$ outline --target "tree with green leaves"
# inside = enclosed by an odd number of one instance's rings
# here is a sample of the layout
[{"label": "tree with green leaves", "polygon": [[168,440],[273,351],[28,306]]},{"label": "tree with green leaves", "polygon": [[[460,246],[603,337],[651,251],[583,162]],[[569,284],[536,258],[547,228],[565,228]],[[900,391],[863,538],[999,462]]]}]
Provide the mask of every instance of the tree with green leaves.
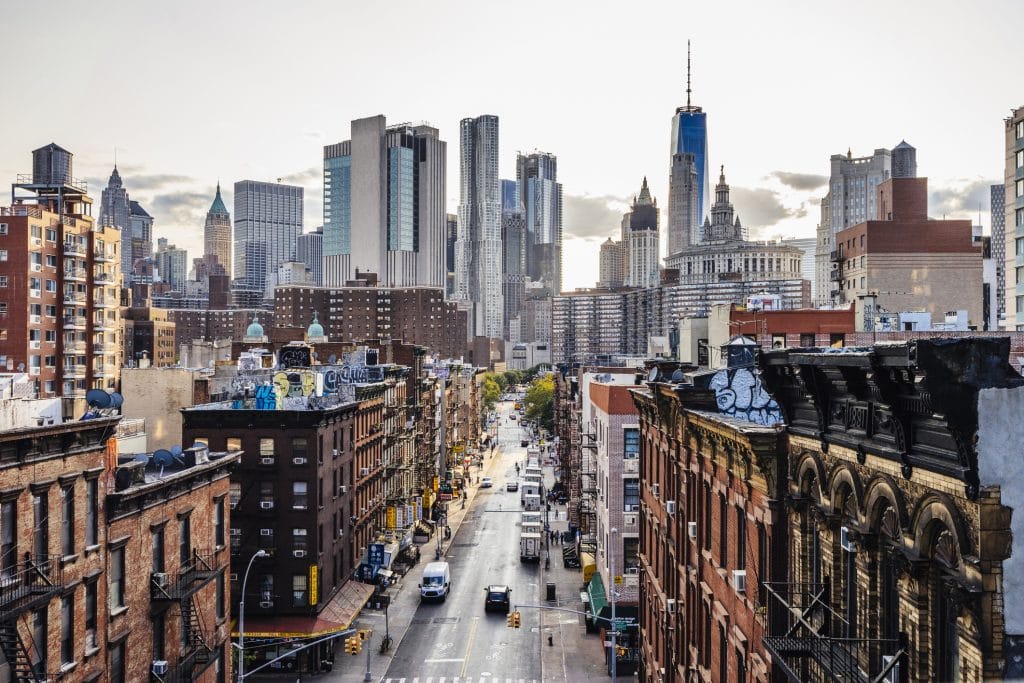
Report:
[{"label": "tree with green leaves", "polygon": [[554,379],[552,374],[548,373],[532,380],[528,388],[524,399],[525,413],[526,417],[550,432],[554,429]]},{"label": "tree with green leaves", "polygon": [[496,402],[501,397],[502,390],[494,375],[488,373],[484,377],[482,385],[482,395],[484,404],[488,410],[493,410]]}]

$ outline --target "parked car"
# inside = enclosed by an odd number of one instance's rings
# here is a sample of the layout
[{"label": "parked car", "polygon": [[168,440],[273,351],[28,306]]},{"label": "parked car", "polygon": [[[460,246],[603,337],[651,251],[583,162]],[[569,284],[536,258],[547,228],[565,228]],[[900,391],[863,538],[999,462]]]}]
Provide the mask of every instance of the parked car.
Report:
[{"label": "parked car", "polygon": [[504,613],[508,613],[510,609],[510,598],[511,588],[505,585],[491,585],[485,588],[485,611],[500,611]]},{"label": "parked car", "polygon": [[528,447],[529,443],[529,441],[527,440],[521,440],[521,447]]},{"label": "parked car", "polygon": [[513,480],[514,481],[508,481],[506,485],[506,490],[510,492],[514,492],[518,490],[518,482]]},{"label": "parked car", "polygon": [[481,479],[480,488],[491,488],[493,485],[493,480],[489,477],[484,477]]}]

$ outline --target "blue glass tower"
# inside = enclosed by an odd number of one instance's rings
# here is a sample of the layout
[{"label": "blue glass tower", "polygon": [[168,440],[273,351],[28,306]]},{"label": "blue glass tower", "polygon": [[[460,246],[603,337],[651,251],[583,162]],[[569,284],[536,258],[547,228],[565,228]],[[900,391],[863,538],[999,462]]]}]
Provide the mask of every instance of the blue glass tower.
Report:
[{"label": "blue glass tower", "polygon": [[691,105],[690,69],[689,40],[688,43],[687,76],[687,104],[678,108],[672,120],[672,133],[670,158],[677,154],[693,154],[698,180],[698,220],[702,222],[707,216],[711,202],[709,164],[707,149],[707,119],[702,107]]}]

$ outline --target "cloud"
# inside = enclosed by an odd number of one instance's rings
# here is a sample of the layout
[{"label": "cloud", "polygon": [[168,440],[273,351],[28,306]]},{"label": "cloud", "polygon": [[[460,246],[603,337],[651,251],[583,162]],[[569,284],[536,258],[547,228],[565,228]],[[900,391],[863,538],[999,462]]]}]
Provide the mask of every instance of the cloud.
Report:
[{"label": "cloud", "polygon": [[279,181],[282,183],[300,185],[306,185],[314,183],[322,183],[323,179],[323,166],[314,166],[303,170],[282,176]]},{"label": "cloud", "polygon": [[779,193],[773,190],[761,188],[748,188],[731,186],[731,199],[735,206],[736,212],[744,225],[753,228],[766,228],[776,224],[785,219],[801,218],[807,215],[806,205],[802,204],[796,209],[789,208],[782,203]]},{"label": "cloud", "polygon": [[130,194],[136,191],[153,191],[162,189],[168,186],[174,185],[191,184],[198,180],[190,176],[169,174],[144,174],[142,175],[134,175],[128,176],[122,175],[122,179]]},{"label": "cloud", "polygon": [[944,186],[937,183],[931,188],[929,199],[929,215],[935,217],[948,216],[967,217],[976,218],[979,211],[987,213],[990,207],[990,186],[994,184],[1000,184],[997,180],[981,179],[968,180],[964,179],[957,179]]},{"label": "cloud", "polygon": [[201,231],[204,224],[206,214],[212,202],[212,195],[208,192],[196,192],[180,191],[154,196],[148,209],[155,219],[157,231],[161,232],[160,228],[193,228]]},{"label": "cloud", "polygon": [[619,235],[622,216],[629,208],[629,198],[608,195],[593,196],[585,195],[572,195],[566,194],[563,199],[564,203],[564,230],[567,236],[582,238],[602,238]]},{"label": "cloud", "polygon": [[804,191],[809,191],[818,189],[826,185],[828,181],[828,176],[816,174],[787,172],[785,171],[774,171],[770,175],[778,180],[784,185],[795,190]]}]

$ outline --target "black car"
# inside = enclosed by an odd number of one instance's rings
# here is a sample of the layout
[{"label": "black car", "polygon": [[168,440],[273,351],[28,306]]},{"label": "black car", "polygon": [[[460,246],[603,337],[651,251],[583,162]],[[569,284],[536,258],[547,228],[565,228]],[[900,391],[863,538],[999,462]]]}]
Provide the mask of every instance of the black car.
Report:
[{"label": "black car", "polygon": [[529,443],[528,440],[521,440],[521,447],[528,447]]},{"label": "black car", "polygon": [[485,611],[500,611],[504,613],[508,613],[510,609],[510,598],[511,588],[505,585],[490,585],[484,589],[486,594],[485,601]]}]

